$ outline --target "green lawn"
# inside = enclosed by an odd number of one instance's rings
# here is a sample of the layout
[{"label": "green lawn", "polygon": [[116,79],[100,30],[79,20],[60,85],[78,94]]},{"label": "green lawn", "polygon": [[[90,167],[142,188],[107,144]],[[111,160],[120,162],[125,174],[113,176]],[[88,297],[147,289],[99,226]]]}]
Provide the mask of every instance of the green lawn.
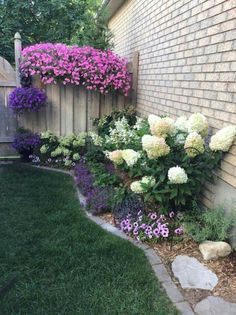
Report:
[{"label": "green lawn", "polygon": [[177,313],[156,280],[149,264],[142,251],[127,242],[107,233],[86,218],[77,200],[73,186],[72,179],[68,176],[61,174],[34,169],[16,164],[12,166],[0,166],[0,287],[2,287],[13,274],[17,273],[17,283],[0,301],[0,314],[42,315],[114,315],[168,315]]}]

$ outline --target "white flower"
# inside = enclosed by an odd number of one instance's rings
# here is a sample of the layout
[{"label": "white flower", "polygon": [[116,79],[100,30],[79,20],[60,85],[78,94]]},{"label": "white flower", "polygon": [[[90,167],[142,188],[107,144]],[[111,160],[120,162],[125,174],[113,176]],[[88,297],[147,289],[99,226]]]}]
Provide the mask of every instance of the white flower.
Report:
[{"label": "white flower", "polygon": [[152,176],[144,176],[143,178],[142,176],[141,183],[141,184],[145,184],[151,186],[149,187],[153,187],[155,185],[156,181],[154,177]]},{"label": "white flower", "polygon": [[127,149],[122,151],[122,158],[124,159],[128,166],[133,166],[137,162],[140,157],[140,153],[137,152],[131,149]]},{"label": "white flower", "polygon": [[122,150],[114,150],[116,151],[109,152],[108,155],[108,159],[109,159],[114,163],[118,165],[121,165],[123,162],[122,154]]},{"label": "white flower", "polygon": [[137,116],[136,119],[136,123],[133,128],[137,130],[140,130],[143,126],[143,124],[145,120],[142,118]]},{"label": "white flower", "polygon": [[106,136],[105,138],[105,142],[108,144],[115,144],[118,148],[120,144],[127,144],[132,143],[138,139],[138,137],[136,131],[137,130],[132,129],[128,123],[127,119],[124,117],[120,119],[118,119],[115,123],[115,128],[110,128],[109,132],[109,136]]},{"label": "white flower", "polygon": [[227,152],[230,148],[233,143],[234,140],[236,135],[236,127],[232,126],[227,126],[229,127],[225,127],[220,130],[214,135],[211,138],[209,146],[212,151],[220,151]]},{"label": "white flower", "polygon": [[144,188],[143,185],[149,185],[147,186],[152,187],[155,185],[156,181],[154,177],[152,176],[143,176],[141,180],[132,182],[130,186],[131,190],[136,193],[142,193],[147,192],[148,188]]},{"label": "white flower", "polygon": [[197,132],[198,133],[203,137],[207,135],[208,131],[208,123],[206,117],[200,113],[196,113],[191,115],[188,121],[188,131],[189,133],[193,132]]},{"label": "white flower", "polygon": [[130,188],[133,192],[138,193],[142,193],[144,192],[140,181],[135,181],[131,183]]},{"label": "white flower", "polygon": [[205,148],[204,147],[204,141],[202,137],[196,132],[192,132],[187,136],[184,147],[186,152],[189,157],[194,157],[204,152]]},{"label": "white flower", "polygon": [[188,132],[188,120],[186,116],[180,116],[175,122],[175,126],[177,129],[178,130],[182,132]]},{"label": "white flower", "polygon": [[175,138],[175,143],[177,144],[181,144],[181,145],[185,143],[186,138],[186,134],[184,133],[178,133]]},{"label": "white flower", "polygon": [[168,178],[171,183],[176,184],[182,184],[187,182],[188,181],[188,177],[184,169],[178,166],[174,167],[173,167],[168,170]]},{"label": "white flower", "polygon": [[42,154],[46,154],[48,150],[48,147],[46,145],[42,145],[40,149],[40,153]]},{"label": "white flower", "polygon": [[167,136],[175,133],[175,129],[174,120],[168,117],[161,118],[157,116],[153,115],[150,115],[148,120],[150,128],[151,134],[156,136],[166,138]]},{"label": "white flower", "polygon": [[166,144],[165,139],[160,137],[148,135],[144,135],[142,138],[142,142],[143,150],[146,151],[147,154],[149,159],[154,159],[169,154],[170,150],[170,147]]},{"label": "white flower", "polygon": [[102,146],[103,144],[103,138],[98,135],[97,133],[93,132],[89,132],[89,134],[87,134],[91,137],[93,144],[94,142],[94,145],[98,146]]}]

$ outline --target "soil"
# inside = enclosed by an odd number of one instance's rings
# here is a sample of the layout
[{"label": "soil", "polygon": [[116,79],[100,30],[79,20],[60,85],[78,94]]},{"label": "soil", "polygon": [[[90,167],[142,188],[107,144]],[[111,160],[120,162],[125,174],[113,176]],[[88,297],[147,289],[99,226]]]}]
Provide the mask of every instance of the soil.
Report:
[{"label": "soil", "polygon": [[[161,242],[156,244],[152,244],[148,243],[160,256],[163,262],[167,268],[173,280],[179,288],[185,297],[193,306],[206,297],[211,295],[215,296],[219,296],[232,303],[236,303],[236,251],[233,252],[228,256],[224,258],[220,258],[215,260],[204,261],[200,252],[198,248],[198,243],[197,243],[190,239],[185,239],[180,242],[171,244],[170,242],[166,241]],[[217,285],[213,291],[190,289],[182,289],[180,285],[173,275],[171,268],[171,264],[177,255],[186,255],[198,259],[201,263],[214,272],[217,276],[219,281]],[[112,213],[100,214],[101,218],[114,225],[114,221]]]}]

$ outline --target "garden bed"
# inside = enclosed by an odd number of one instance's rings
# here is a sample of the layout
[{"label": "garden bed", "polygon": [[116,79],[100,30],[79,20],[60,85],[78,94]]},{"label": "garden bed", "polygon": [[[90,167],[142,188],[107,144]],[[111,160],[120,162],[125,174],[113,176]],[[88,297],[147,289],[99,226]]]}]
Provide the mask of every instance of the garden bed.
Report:
[{"label": "garden bed", "polygon": [[[218,296],[222,297],[229,302],[236,303],[236,268],[235,270],[236,262],[236,251],[232,252],[228,257],[216,259],[217,260],[204,261],[198,247],[200,245],[189,238],[180,242],[173,244],[167,241],[160,243],[154,244],[146,243],[154,249],[161,258],[163,262],[172,276],[173,280],[182,292],[184,296],[190,303],[193,306],[201,300],[206,297],[210,295]],[[204,290],[182,289],[177,280],[173,276],[171,268],[171,264],[174,260],[177,255],[185,255],[196,258],[208,268],[214,272],[217,276],[219,280],[218,284],[212,292]],[[103,219],[113,225],[114,225],[114,218],[112,213],[103,213],[98,216]]]}]

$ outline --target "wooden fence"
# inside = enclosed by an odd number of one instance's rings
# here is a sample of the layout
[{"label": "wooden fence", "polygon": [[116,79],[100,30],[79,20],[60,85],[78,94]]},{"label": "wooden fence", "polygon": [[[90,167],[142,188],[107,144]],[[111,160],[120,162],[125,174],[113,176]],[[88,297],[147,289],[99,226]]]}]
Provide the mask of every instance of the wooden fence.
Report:
[{"label": "wooden fence", "polygon": [[[124,106],[132,103],[131,97],[125,97],[119,93],[113,94],[103,95],[98,92],[93,91],[89,91],[82,87],[70,85],[56,84],[58,85],[48,85],[44,87],[48,99],[48,103],[46,107],[42,109],[37,113],[26,113],[19,117],[18,121],[18,125],[36,132],[41,132],[46,130],[50,130],[59,136],[86,131],[93,130],[92,121],[94,118],[98,118],[110,113],[115,108],[122,109]],[[42,87],[38,82],[34,85]]]}]

